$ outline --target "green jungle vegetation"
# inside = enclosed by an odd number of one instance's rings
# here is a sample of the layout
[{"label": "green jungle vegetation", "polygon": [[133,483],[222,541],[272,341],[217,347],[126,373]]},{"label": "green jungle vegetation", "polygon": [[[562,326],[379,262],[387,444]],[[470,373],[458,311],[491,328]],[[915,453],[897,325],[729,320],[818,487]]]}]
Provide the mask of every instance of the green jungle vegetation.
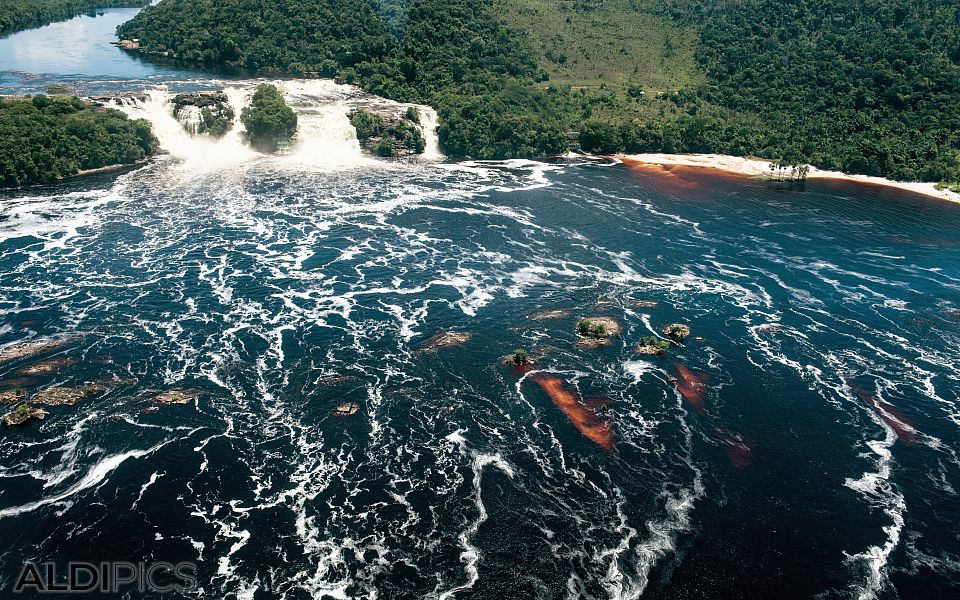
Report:
[{"label": "green jungle vegetation", "polygon": [[402,151],[406,150],[413,154],[422,154],[425,150],[426,142],[418,125],[420,117],[419,112],[411,106],[402,117],[389,123],[380,115],[364,109],[356,109],[349,114],[349,118],[356,131],[360,145],[371,146],[375,154],[382,157],[394,157],[400,155]]},{"label": "green jungle vegetation", "polygon": [[281,144],[289,140],[297,130],[298,118],[295,112],[286,104],[282,94],[274,85],[266,84],[261,84],[256,89],[248,106],[241,111],[241,121],[245,126],[249,142],[254,148],[266,152],[275,152]]},{"label": "green jungle vegetation", "polygon": [[99,109],[75,97],[37,95],[29,98],[0,98],[0,187],[16,187],[37,183],[44,183],[75,174],[81,170],[133,163],[154,153],[158,147],[149,122],[142,120],[130,120],[120,111]]},{"label": "green jungle vegetation", "polygon": [[953,0],[822,0],[816,3],[786,0],[162,0],[119,28],[120,38],[139,38],[146,53],[170,52],[182,60],[300,76],[339,76],[374,93],[401,101],[425,103],[438,107],[442,149],[453,157],[493,158],[542,156],[564,152],[575,131],[584,150],[599,152],[713,152],[768,158],[786,166],[810,162],[816,166],[910,180],[960,182],[960,4]]},{"label": "green jungle vegetation", "polygon": [[0,37],[4,36],[23,30],[41,26],[100,8],[117,7],[137,7],[149,4],[150,0],[1,0],[0,5]]}]

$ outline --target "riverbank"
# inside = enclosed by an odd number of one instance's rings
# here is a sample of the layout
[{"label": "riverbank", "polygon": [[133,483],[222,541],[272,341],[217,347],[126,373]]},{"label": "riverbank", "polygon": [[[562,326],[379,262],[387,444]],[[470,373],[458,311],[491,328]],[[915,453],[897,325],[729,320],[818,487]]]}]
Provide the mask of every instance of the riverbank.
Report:
[{"label": "riverbank", "polygon": [[[683,166],[715,169],[755,177],[769,177],[772,173],[770,161],[732,156],[711,154],[670,154],[648,153],[644,154],[621,155],[624,161],[650,165]],[[935,183],[911,182],[901,182],[879,177],[849,174],[836,171],[822,170],[811,166],[806,179],[828,179],[843,180],[900,189],[953,202],[960,203],[960,194],[944,189],[937,189]]]}]

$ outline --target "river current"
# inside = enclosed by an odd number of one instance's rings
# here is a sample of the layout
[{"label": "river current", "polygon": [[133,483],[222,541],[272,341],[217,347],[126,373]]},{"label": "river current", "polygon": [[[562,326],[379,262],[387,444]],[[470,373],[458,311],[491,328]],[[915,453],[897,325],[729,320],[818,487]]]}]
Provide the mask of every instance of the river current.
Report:
[{"label": "river current", "polygon": [[[573,156],[549,161],[450,162],[435,154],[418,160],[383,161],[363,156],[343,117],[359,93],[330,82],[279,82],[306,125],[292,150],[270,158],[248,151],[235,136],[216,142],[187,135],[163,106],[171,88],[196,86],[169,74],[165,80],[125,80],[122,90],[149,90],[149,98],[120,108],[153,121],[168,153],[135,170],[0,194],[0,343],[69,338],[46,355],[0,363],[0,389],[96,385],[100,392],[71,406],[52,406],[45,421],[0,431],[0,587],[7,591],[25,561],[196,561],[203,598],[946,598],[960,591],[960,456],[960,205],[860,184],[814,181],[794,188],[699,170]],[[577,346],[579,317],[612,316],[624,329],[606,348]],[[635,344],[671,323],[689,324],[692,336],[660,357],[636,354]],[[430,350],[427,339],[450,331],[472,336],[460,345]],[[253,82],[204,81],[241,102]],[[528,349],[537,363],[527,369],[501,364],[516,347]],[[156,405],[156,395],[173,390],[190,394],[187,404]],[[42,359],[60,359],[50,373],[17,373]],[[345,401],[360,405],[353,417],[330,414]],[[8,74],[21,92],[33,79]],[[85,86],[108,89],[111,83],[91,77]],[[599,423],[608,437],[584,435]]]}]

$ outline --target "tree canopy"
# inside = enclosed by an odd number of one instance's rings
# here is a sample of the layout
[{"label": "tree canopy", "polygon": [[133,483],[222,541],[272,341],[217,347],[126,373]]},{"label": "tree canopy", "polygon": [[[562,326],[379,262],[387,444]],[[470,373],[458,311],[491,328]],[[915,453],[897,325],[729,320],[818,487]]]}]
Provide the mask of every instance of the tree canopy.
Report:
[{"label": "tree canopy", "polygon": [[[172,52],[181,59],[300,75],[339,76],[374,93],[402,101],[426,103],[438,107],[442,148],[453,157],[495,158],[540,156],[565,151],[569,132],[578,130],[584,149],[599,151],[719,152],[763,157],[785,164],[811,162],[817,166],[904,179],[960,181],[960,5],[954,0],[825,0],[812,4],[791,0],[634,0],[616,3],[617,11],[640,11],[680,32],[696,31],[695,58],[702,77],[687,77],[682,88],[648,94],[629,80],[641,62],[622,60],[625,71],[577,88],[549,84],[548,70],[533,57],[560,63],[565,59],[549,44],[550,32],[537,31],[538,50],[532,50],[530,28],[588,23],[592,15],[608,15],[604,0],[564,4],[567,18],[508,20],[523,11],[498,10],[494,0],[166,0],[146,9],[118,30],[121,37],[138,37],[145,52]],[[678,51],[693,52],[654,27],[657,37],[648,44],[631,44],[634,49],[658,47],[666,61]],[[577,53],[626,51],[626,44],[585,44]],[[615,69],[619,61],[605,55],[603,64]]]},{"label": "tree canopy", "polygon": [[285,103],[283,96],[275,86],[268,84],[260,84],[254,93],[248,106],[241,111],[241,120],[246,129],[248,138],[253,147],[263,151],[270,152],[276,151],[280,144],[290,139],[296,131],[298,120],[296,113]]},{"label": "tree canopy", "polygon": [[115,110],[101,110],[75,97],[39,95],[24,99],[0,98],[0,186],[11,187],[48,182],[85,170],[120,164],[131,164],[153,153],[157,146],[149,122],[142,120],[129,120],[125,114]]}]

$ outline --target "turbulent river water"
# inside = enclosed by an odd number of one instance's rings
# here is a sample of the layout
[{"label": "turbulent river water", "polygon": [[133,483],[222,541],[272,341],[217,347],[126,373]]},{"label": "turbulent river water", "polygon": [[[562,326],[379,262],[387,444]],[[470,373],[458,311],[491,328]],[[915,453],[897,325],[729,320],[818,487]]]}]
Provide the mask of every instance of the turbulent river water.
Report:
[{"label": "turbulent river water", "polygon": [[[7,591],[25,561],[197,561],[203,598],[667,598],[944,598],[960,591],[957,490],[960,475],[960,205],[842,182],[811,182],[797,189],[691,169],[665,169],[600,159],[450,163],[438,156],[393,162],[364,158],[343,119],[356,94],[329,82],[280,82],[302,119],[299,141],[283,156],[258,156],[233,136],[218,142],[188,136],[163,106],[169,93],[143,81],[123,87],[155,90],[122,109],[152,120],[168,153],[131,172],[0,194],[0,343],[70,337],[49,355],[0,364],[0,387],[97,384],[105,390],[72,406],[51,407],[45,421],[0,431],[0,587]],[[576,326],[581,316],[613,316],[624,328],[607,348],[578,348]],[[690,324],[693,335],[660,358],[634,354],[636,342],[675,322]],[[447,331],[473,334],[463,345],[424,351],[423,341]],[[187,404],[156,406],[150,399],[169,389],[202,392]],[[522,346],[538,360],[530,370],[504,366],[500,359]],[[241,104],[250,82],[213,82]],[[52,374],[17,373],[41,359],[59,359]],[[329,414],[344,401],[360,404],[351,418]]]}]

